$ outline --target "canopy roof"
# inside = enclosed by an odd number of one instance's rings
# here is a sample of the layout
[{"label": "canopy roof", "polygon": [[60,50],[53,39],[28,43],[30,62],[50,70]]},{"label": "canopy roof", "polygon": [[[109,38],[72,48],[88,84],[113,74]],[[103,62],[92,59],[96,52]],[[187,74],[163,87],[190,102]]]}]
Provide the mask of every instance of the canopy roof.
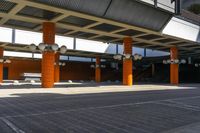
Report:
[{"label": "canopy roof", "polygon": [[[150,5],[139,0],[71,0],[0,0],[0,25],[2,26],[28,30],[41,32],[43,22],[48,21],[55,22],[57,25],[56,33],[60,35],[77,37],[106,42],[109,42],[121,44],[124,37],[129,36],[133,37],[134,43],[133,41],[134,46],[164,51],[169,51],[169,48],[173,46],[178,46],[181,54],[195,54],[199,53],[200,48],[198,43],[162,34],[162,30],[172,17],[173,13],[160,8],[156,8]],[[6,45],[2,45],[6,48]]]}]

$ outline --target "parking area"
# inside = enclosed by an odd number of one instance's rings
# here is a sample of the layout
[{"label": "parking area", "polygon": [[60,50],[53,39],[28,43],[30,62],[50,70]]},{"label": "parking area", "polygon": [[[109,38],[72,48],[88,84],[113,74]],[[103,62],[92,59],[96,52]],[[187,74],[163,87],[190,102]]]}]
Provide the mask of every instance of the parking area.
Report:
[{"label": "parking area", "polygon": [[86,87],[82,86],[76,87],[63,87],[51,89],[31,88],[13,89],[0,89],[1,96],[0,101],[0,128],[2,133],[49,133],[53,132],[66,133],[110,133],[159,133],[163,132],[170,133],[198,133],[200,128],[200,93],[199,84],[194,85],[183,85],[179,87],[166,85],[136,85],[133,87],[128,87],[113,85],[103,85]]},{"label": "parking area", "polygon": [[200,133],[200,57],[200,0],[95,0],[0,0],[0,122],[0,133]]}]

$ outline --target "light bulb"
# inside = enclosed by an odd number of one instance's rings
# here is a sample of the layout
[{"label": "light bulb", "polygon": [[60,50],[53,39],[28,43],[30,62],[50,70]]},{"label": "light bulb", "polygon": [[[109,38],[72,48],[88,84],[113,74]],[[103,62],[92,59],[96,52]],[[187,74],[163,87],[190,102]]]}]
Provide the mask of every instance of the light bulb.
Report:
[{"label": "light bulb", "polygon": [[31,44],[29,47],[29,48],[31,51],[35,51],[37,47],[35,44]]},{"label": "light bulb", "polygon": [[51,47],[53,51],[57,51],[59,48],[58,44],[53,44]]},{"label": "light bulb", "polygon": [[43,43],[40,43],[38,46],[38,48],[42,51],[44,51],[46,47],[47,46]]},{"label": "light bulb", "polygon": [[60,52],[61,54],[65,54],[67,50],[67,47],[63,45],[62,47],[61,45]]}]

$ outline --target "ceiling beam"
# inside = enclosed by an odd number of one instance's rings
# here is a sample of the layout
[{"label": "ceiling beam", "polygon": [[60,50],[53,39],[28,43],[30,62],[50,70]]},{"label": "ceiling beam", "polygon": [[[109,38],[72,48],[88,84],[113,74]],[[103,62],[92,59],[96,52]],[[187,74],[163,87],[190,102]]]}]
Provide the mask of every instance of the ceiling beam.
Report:
[{"label": "ceiling beam", "polygon": [[[13,10],[13,14],[12,12],[7,14],[8,13],[0,13],[0,17],[1,17],[4,19],[14,19],[38,24],[42,24],[45,20],[37,18],[33,18],[25,16],[16,15],[16,13],[22,9],[23,7],[27,5],[33,7],[56,12],[63,14],[60,16],[59,16],[53,20],[50,21],[56,22],[70,15],[83,18],[86,18],[90,20],[96,21],[96,23],[89,25],[85,27],[80,27],[67,24],[57,23],[57,26],[60,28],[74,30],[73,33],[76,31],[88,32],[89,33],[97,34],[97,36],[94,36],[88,39],[93,39],[100,36],[108,36],[113,37],[119,39],[121,39],[125,37],[124,35],[120,35],[116,34],[118,32],[129,29],[140,31],[146,33],[134,36],[133,37],[134,40],[137,41],[143,42],[152,45],[156,45],[166,47],[168,48],[173,46],[175,45],[167,44],[168,43],[165,44],[157,42],[153,42],[152,40],[147,40],[139,38],[136,37],[138,37],[146,35],[153,34],[167,37],[169,35],[163,35],[159,32],[153,31],[148,29],[142,28],[135,26],[115,21],[94,16],[82,13],[64,9],[47,5],[41,3],[37,3],[33,1],[23,0],[8,0],[11,2],[17,3],[18,9]],[[89,29],[92,27],[103,23],[109,24],[121,27],[126,27],[126,29],[122,29],[111,32],[110,33],[108,32],[99,31],[94,29]],[[175,38],[176,40],[178,39],[174,37],[169,36],[171,37],[168,38]],[[189,50],[187,48],[183,48],[181,49],[185,49]],[[182,40],[184,39],[179,39],[177,40]]]},{"label": "ceiling beam", "polygon": [[9,10],[9,14],[8,12],[6,17],[5,15],[0,21],[0,25],[2,25],[7,22],[10,18],[8,17],[9,15],[13,15],[17,14],[20,10],[24,8],[26,5],[25,3],[18,3],[13,9],[12,8],[10,12]]},{"label": "ceiling beam", "polygon": [[123,28],[116,30],[109,33],[115,34],[119,32],[126,31],[128,29],[124,28]]},{"label": "ceiling beam", "polygon": [[143,36],[148,35],[150,34],[147,33],[142,33],[140,34],[132,36],[136,38]]},{"label": "ceiling beam", "polygon": [[129,29],[137,30],[150,33],[153,34],[161,34],[155,31],[150,30],[143,28],[142,28],[135,26],[122,23],[115,21],[110,20],[101,18],[86,14],[78,12],[73,11],[60,8],[47,5],[41,3],[37,3],[32,1],[22,0],[12,0],[10,1],[18,4],[23,3],[26,5],[33,6],[31,7],[39,8],[52,11],[57,12],[64,14],[68,14],[79,17],[84,18],[85,18],[95,21],[102,23],[105,23],[121,27],[125,27]]},{"label": "ceiling beam", "polygon": [[96,26],[102,24],[102,22],[96,22],[94,23],[93,23],[82,28],[87,29],[88,29]]}]

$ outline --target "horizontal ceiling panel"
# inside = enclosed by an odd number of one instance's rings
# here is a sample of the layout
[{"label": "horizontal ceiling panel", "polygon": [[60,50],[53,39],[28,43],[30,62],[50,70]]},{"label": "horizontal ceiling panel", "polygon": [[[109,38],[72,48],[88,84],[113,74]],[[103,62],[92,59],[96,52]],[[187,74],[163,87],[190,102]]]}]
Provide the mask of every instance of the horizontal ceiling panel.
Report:
[{"label": "horizontal ceiling panel", "polygon": [[168,13],[157,9],[149,5],[144,4],[134,0],[31,0],[29,1],[37,2],[53,6],[71,10],[85,13],[93,15],[104,18],[109,19],[128,24],[137,26],[142,27],[156,31],[160,31],[165,25],[171,17],[171,14]]},{"label": "horizontal ceiling panel", "polygon": [[8,13],[16,4],[8,1],[6,0],[1,0],[0,3],[0,12],[4,12]]},{"label": "horizontal ceiling panel", "polygon": [[21,15],[23,15],[31,17],[41,18],[43,19],[50,20],[62,14],[55,12],[42,9],[38,8],[30,7],[31,6],[27,6],[25,7],[20,11],[16,14]]},{"label": "horizontal ceiling panel", "polygon": [[168,13],[157,9],[153,7],[149,6],[133,0],[113,0],[113,1],[105,16],[106,18],[133,25],[157,31],[160,31],[165,25],[171,17],[171,14]]},{"label": "horizontal ceiling panel", "polygon": [[54,6],[59,7],[66,9],[68,9],[81,12],[87,13],[97,16],[102,16],[105,12],[111,0],[28,0],[30,1],[42,3]]}]

